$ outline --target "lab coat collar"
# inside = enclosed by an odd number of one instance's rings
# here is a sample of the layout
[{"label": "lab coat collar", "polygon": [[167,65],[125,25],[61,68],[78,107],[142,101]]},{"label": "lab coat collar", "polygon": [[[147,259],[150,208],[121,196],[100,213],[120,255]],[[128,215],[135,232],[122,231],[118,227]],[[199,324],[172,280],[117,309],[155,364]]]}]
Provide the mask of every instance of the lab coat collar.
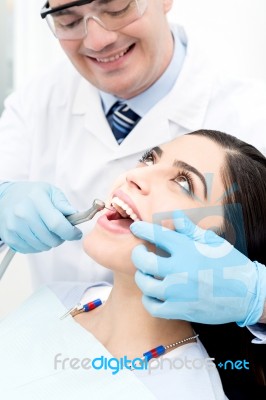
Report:
[{"label": "lab coat collar", "polygon": [[[177,26],[173,28],[178,30],[182,41],[187,47],[187,51],[182,70],[171,92],[153,107],[141,120],[120,146],[118,145],[106,120],[103,116],[100,94],[99,91],[83,78],[80,81],[73,104],[72,113],[78,115],[85,114],[85,127],[114,152],[117,158],[120,158],[128,155],[154,146],[154,143],[162,143],[172,139],[169,127],[171,122],[182,128],[183,131],[189,132],[202,128],[211,96],[214,78],[211,68],[202,54],[202,50],[198,46],[194,38],[188,39],[186,33],[182,27]],[[145,135],[145,132],[152,132],[152,134]]]},{"label": "lab coat collar", "polygon": [[[72,109],[73,114],[78,115],[84,115],[84,125],[86,129],[111,150],[110,157],[113,159],[118,159],[147,149],[154,146],[154,143],[161,143],[166,140],[165,137],[170,138],[166,133],[169,131],[169,127],[168,118],[162,117],[160,116],[165,114],[165,110],[158,114],[156,104],[156,110],[151,109],[147,116],[141,120],[124,141],[121,145],[118,145],[116,140],[106,119],[103,115],[101,100],[99,91],[93,87],[90,83],[82,79],[79,85]],[[147,134],[146,136],[144,132],[153,132],[153,135]]]},{"label": "lab coat collar", "polygon": [[72,111],[74,115],[84,115],[84,127],[99,140],[106,146],[115,151],[118,145],[106,118],[103,118],[103,113],[100,92],[92,85],[89,82],[82,78],[78,87],[74,101]]},{"label": "lab coat collar", "polygon": [[[96,88],[89,82],[82,77],[79,82],[75,97],[73,103],[72,109],[72,113],[75,115],[79,115],[86,114],[90,109],[90,107],[94,107],[94,102],[99,103],[101,103],[100,93],[99,92],[97,88]],[[93,103],[92,101],[93,98]]]},{"label": "lab coat collar", "polygon": [[213,69],[210,64],[206,55],[194,37],[190,36],[188,37],[185,31],[182,27],[177,26],[174,28],[179,29],[179,36],[187,48],[187,51],[183,66],[175,85],[169,95],[167,101],[170,105],[168,115],[170,120],[189,131],[193,131],[202,128],[211,97],[212,90],[214,83],[214,76]]}]

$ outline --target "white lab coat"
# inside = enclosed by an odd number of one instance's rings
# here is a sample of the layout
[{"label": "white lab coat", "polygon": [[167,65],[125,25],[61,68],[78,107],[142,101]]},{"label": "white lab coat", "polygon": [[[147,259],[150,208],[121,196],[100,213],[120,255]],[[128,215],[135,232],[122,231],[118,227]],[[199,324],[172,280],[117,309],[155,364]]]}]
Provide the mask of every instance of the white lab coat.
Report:
[{"label": "white lab coat", "polygon": [[[172,139],[187,132],[203,128],[216,129],[230,133],[255,145],[262,150],[266,150],[266,87],[261,83],[248,82],[244,83],[224,77],[217,77],[210,64],[191,40],[187,44],[187,54],[178,79],[171,92],[146,114],[120,146],[116,142],[104,115],[98,90],[78,75],[69,62],[59,64],[6,100],[6,109],[0,122],[0,181],[19,180],[46,181],[60,188],[75,207],[80,210],[88,208],[94,198],[105,199],[111,184],[118,175],[134,165],[144,150]],[[54,280],[79,280],[94,281],[111,280],[111,274],[105,268],[98,266],[83,253],[81,242],[70,242],[48,252],[29,256],[34,266],[32,270],[36,285]],[[84,232],[89,230],[92,222],[80,226]],[[187,42],[186,34],[180,29],[184,42]]]}]

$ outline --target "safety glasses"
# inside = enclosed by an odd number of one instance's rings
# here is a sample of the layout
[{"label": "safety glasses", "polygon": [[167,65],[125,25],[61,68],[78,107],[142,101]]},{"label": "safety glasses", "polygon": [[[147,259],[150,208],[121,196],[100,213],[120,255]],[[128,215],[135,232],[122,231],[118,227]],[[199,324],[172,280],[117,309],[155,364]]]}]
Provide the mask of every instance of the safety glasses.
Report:
[{"label": "safety glasses", "polygon": [[89,18],[95,21],[105,29],[111,31],[116,31],[128,25],[142,17],[147,7],[148,0],[79,0],[55,7],[51,8],[48,1],[41,10],[41,17],[46,20],[55,37],[61,40],[76,40],[84,38],[88,33],[87,29]]}]

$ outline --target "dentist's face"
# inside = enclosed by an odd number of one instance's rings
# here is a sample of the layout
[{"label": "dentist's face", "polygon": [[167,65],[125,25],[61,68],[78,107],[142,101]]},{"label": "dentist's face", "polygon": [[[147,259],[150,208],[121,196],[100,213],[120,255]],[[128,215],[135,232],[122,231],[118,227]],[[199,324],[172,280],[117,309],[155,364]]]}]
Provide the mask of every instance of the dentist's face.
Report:
[{"label": "dentist's face", "polygon": [[[84,245],[85,251],[100,264],[115,270],[128,271],[133,274],[135,270],[130,258],[132,249],[142,242],[131,233],[129,228],[134,219],[152,222],[154,214],[169,212],[176,210],[196,209],[221,205],[221,199],[225,189],[221,176],[225,154],[223,149],[209,139],[204,137],[191,135],[178,138],[171,142],[155,148],[144,155],[142,159],[135,169],[129,171],[123,175],[115,185],[110,197],[110,202],[116,210],[107,212],[99,218],[93,231],[85,238]],[[221,226],[223,217],[211,216],[200,221],[199,226],[205,229]],[[175,229],[171,219],[163,220],[162,225],[170,229]]]},{"label": "dentist's face", "polygon": [[[108,31],[91,18],[87,23],[88,36],[78,40],[60,40],[61,46],[73,64],[82,76],[102,91],[109,92],[126,99],[133,97],[144,91],[160,77],[170,62],[173,51],[173,41],[166,18],[166,14],[171,8],[173,0],[148,0],[147,8],[142,17],[123,28],[117,31]],[[50,7],[68,4],[70,0],[50,0]],[[84,15],[90,13],[90,4],[79,7]],[[126,5],[130,0],[125,0]]]}]

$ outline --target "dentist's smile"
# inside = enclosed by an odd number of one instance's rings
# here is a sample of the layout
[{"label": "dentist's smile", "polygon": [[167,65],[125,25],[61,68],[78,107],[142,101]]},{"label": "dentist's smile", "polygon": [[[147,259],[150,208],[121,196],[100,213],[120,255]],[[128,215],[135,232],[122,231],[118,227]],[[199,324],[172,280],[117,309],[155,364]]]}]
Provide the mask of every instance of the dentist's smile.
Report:
[{"label": "dentist's smile", "polygon": [[122,63],[127,60],[127,59],[132,52],[135,47],[135,44],[133,44],[123,50],[121,50],[118,52],[108,55],[95,56],[85,55],[89,60],[94,62],[96,64],[102,68],[110,67],[113,68],[118,68],[121,63]]},{"label": "dentist's smile", "polygon": [[125,55],[129,50],[132,45],[127,48],[128,49],[123,50],[116,54],[108,57],[96,57],[96,60],[99,62],[107,63],[108,62],[112,62],[117,60]]}]

